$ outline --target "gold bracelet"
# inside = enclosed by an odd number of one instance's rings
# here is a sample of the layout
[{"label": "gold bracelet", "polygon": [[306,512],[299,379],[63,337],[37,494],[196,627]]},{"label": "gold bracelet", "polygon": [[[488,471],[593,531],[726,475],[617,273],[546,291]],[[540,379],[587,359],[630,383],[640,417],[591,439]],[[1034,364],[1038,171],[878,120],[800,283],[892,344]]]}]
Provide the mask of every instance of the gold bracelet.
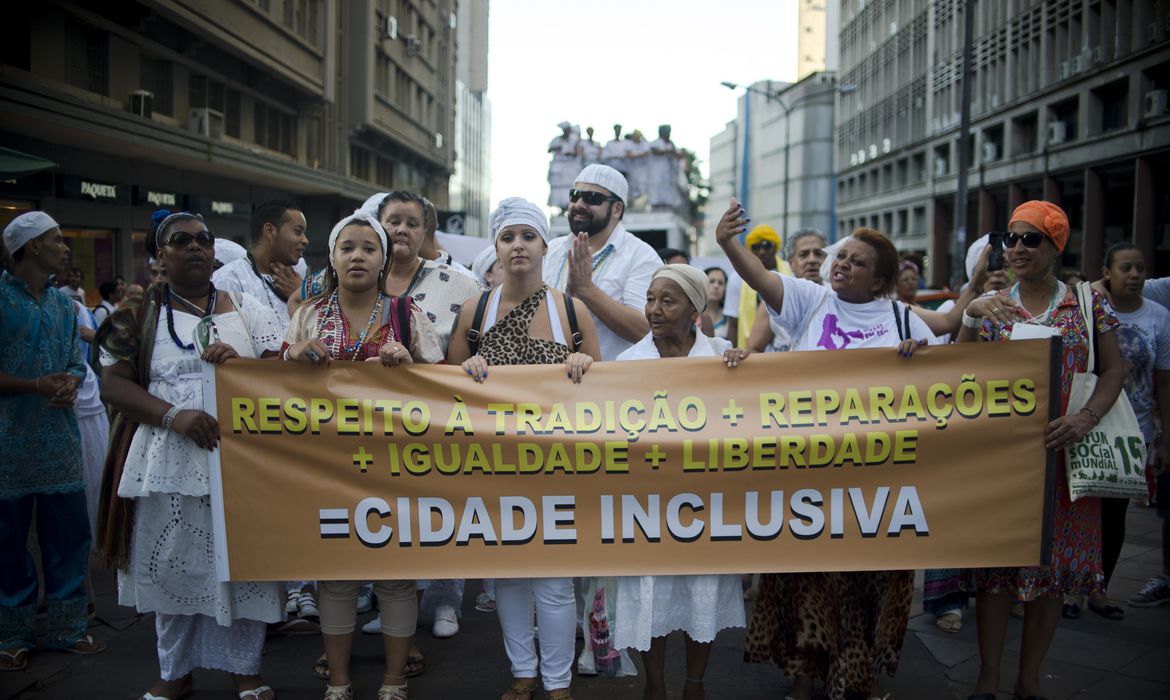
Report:
[{"label": "gold bracelet", "polygon": [[1093,409],[1087,406],[1086,406],[1081,409],[1081,411],[1089,413],[1094,419],[1096,424],[1100,424],[1101,417],[1099,413]]}]

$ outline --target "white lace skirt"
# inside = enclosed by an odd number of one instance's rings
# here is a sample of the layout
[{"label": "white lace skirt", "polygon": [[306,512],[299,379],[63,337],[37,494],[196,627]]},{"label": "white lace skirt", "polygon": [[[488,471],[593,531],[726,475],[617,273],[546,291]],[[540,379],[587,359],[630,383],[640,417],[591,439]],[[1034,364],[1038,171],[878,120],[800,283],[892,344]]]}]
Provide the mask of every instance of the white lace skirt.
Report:
[{"label": "white lace skirt", "polygon": [[632,648],[642,651],[649,650],[652,638],[667,635],[676,630],[684,631],[697,642],[711,642],[721,629],[745,626],[744,604],[739,574],[717,575],[645,576],[619,578],[616,600],[614,640],[616,648]]},{"label": "white lace skirt", "polygon": [[178,680],[195,669],[209,669],[220,670],[239,675],[259,675],[266,628],[264,623],[238,619],[229,626],[218,625],[212,618],[200,615],[193,616],[157,614],[156,619],[157,648],[161,679],[168,681]]},{"label": "white lace skirt", "polygon": [[218,583],[215,574],[210,497],[194,497],[175,494],[158,493],[137,499],[128,572],[118,571],[119,603],[141,611],[175,615],[205,615],[221,625],[230,625],[234,619],[254,620],[267,623],[283,620],[284,606],[283,584],[275,582],[252,582]]}]

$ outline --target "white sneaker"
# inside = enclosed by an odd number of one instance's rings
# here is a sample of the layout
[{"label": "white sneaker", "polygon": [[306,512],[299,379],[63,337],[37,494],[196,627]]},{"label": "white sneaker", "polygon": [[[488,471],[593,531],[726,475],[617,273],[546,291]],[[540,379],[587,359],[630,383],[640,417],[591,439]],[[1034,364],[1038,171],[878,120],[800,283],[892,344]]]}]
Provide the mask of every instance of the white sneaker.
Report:
[{"label": "white sneaker", "polygon": [[373,593],[372,589],[363,587],[358,591],[356,606],[356,613],[361,614],[368,612],[372,609],[372,603]]},{"label": "white sneaker", "polygon": [[382,629],[379,615],[363,625],[361,629],[362,633],[367,634],[382,634]]},{"label": "white sneaker", "polygon": [[298,613],[298,599],[301,591],[289,591],[287,595],[285,611],[288,616],[296,616]]},{"label": "white sneaker", "polygon": [[319,619],[319,611],[311,592],[307,591],[303,591],[298,597],[297,602],[298,610],[298,614],[301,618],[310,619]]},{"label": "white sneaker", "polygon": [[497,604],[495,599],[485,591],[478,594],[478,595],[475,601],[475,608],[477,611],[490,613],[497,611]]},{"label": "white sneaker", "polygon": [[459,625],[456,610],[451,606],[440,606],[436,609],[432,631],[433,635],[437,638],[449,638],[457,634],[459,630]]}]

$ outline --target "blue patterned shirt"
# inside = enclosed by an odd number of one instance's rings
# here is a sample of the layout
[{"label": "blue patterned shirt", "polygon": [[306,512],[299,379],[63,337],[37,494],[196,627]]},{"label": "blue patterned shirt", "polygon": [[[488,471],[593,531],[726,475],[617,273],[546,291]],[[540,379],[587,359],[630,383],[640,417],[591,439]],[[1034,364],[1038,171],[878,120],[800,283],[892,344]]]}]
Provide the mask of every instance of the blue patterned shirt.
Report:
[{"label": "blue patterned shirt", "polygon": [[[31,393],[0,395],[0,499],[13,499],[36,493],[57,493],[83,489],[81,445],[77,421],[72,408],[49,408],[47,399]],[[66,371],[81,379],[85,373],[80,354],[76,312],[71,300],[56,289],[46,286],[37,299],[24,281],[5,271],[0,276],[0,373],[16,378],[31,379],[48,374]]]}]

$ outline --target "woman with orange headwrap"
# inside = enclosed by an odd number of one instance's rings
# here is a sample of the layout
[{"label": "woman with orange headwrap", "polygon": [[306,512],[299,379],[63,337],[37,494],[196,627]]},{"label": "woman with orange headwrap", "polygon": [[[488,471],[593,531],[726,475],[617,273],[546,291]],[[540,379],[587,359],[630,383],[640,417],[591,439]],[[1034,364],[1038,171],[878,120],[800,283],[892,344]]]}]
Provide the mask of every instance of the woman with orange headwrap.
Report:
[{"label": "woman with orange headwrap", "polygon": [[[957,342],[1009,340],[1025,326],[1046,326],[1063,339],[1060,378],[1061,416],[1048,424],[1045,437],[1047,449],[1058,451],[1052,528],[1052,564],[1039,567],[973,569],[965,572],[965,588],[977,592],[977,619],[981,666],[972,700],[994,700],[999,684],[1001,659],[1010,607],[1015,596],[1024,602],[1025,610],[1019,666],[1014,688],[1016,699],[1036,700],[1040,699],[1040,666],[1047,653],[1060,616],[1062,599],[1066,595],[1099,594],[1103,585],[1099,498],[1084,498],[1071,503],[1066,482],[1063,449],[1081,439],[1114,404],[1126,375],[1116,335],[1117,319],[1106,300],[1092,291],[1092,328],[1086,328],[1074,289],[1061,282],[1055,274],[1070,233],[1067,215],[1057,206],[1041,200],[1023,203],[1013,212],[1005,240],[1005,261],[1017,281],[1009,289],[981,297],[967,306]],[[1088,371],[1090,332],[1097,352],[1099,381],[1082,411],[1065,415],[1074,373]]]}]

